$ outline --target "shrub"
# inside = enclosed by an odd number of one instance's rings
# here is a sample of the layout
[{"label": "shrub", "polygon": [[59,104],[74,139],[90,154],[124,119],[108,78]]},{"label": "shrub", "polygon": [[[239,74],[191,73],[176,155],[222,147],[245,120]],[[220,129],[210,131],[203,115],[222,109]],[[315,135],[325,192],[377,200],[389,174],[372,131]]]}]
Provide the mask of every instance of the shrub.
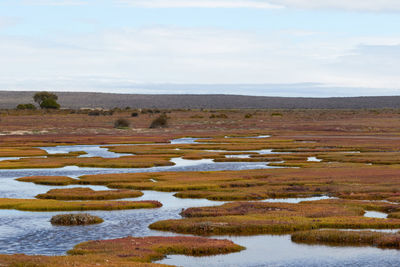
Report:
[{"label": "shrub", "polygon": [[15,107],[19,110],[36,110],[36,106],[35,105],[28,103],[30,104],[20,104],[16,106],[18,107]]},{"label": "shrub", "polygon": [[137,112],[133,112],[132,114],[131,112],[131,117],[138,117],[139,113]]},{"label": "shrub", "polygon": [[225,119],[229,117],[225,114],[216,114],[218,115],[213,114],[208,118],[214,119],[212,118],[216,118]]},{"label": "shrub", "polygon": [[192,118],[194,119],[199,118],[204,118],[204,116],[200,115],[194,115],[189,118]]},{"label": "shrub", "polygon": [[253,115],[249,113],[245,115],[246,120],[247,119],[252,118]]},{"label": "shrub", "polygon": [[128,128],[130,126],[130,122],[128,120],[121,118],[117,120],[116,120],[114,124],[114,127],[117,128]]},{"label": "shrub", "polygon": [[109,111],[104,111],[104,115],[107,115],[112,116],[114,114],[114,110],[107,110]]},{"label": "shrub", "polygon": [[89,111],[88,114],[90,116],[99,116],[100,115],[100,111],[96,110],[91,110],[93,111]]},{"label": "shrub", "polygon": [[40,107],[43,109],[59,109],[60,107],[60,106],[56,101],[56,100],[52,98],[49,98],[45,99],[45,100],[41,102]]},{"label": "shrub", "polygon": [[57,215],[52,217],[50,222],[54,225],[63,225],[67,226],[78,225],[83,225],[98,224],[103,222],[103,220],[97,216],[93,216],[89,214],[63,214],[61,215]]},{"label": "shrub", "polygon": [[150,128],[163,128],[168,127],[168,118],[164,113],[157,118],[153,120],[150,126]]}]

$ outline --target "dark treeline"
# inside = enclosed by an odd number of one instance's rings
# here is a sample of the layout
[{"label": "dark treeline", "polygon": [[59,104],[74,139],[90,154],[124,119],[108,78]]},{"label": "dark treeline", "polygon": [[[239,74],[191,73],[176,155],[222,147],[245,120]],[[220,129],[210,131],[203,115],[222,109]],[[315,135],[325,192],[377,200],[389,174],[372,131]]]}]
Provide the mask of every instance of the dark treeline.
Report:
[{"label": "dark treeline", "polygon": [[[313,98],[285,97],[274,97],[227,95],[150,95],[93,93],[79,92],[56,92],[59,98],[59,102],[63,108],[112,108],[117,107],[173,109],[244,109],[248,108],[255,109],[368,109],[391,108],[400,108],[400,96],[357,97]],[[32,98],[33,92],[0,91],[0,109],[7,109],[14,108],[21,103],[28,103]]]}]

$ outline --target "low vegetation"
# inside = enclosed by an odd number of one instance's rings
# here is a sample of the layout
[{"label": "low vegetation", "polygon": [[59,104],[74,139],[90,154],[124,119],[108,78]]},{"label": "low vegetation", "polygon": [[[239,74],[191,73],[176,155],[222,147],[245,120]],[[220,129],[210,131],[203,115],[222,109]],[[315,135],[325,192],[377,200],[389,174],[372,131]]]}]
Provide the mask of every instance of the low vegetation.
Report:
[{"label": "low vegetation", "polygon": [[385,248],[400,249],[400,233],[387,233],[368,231],[351,231],[329,230],[314,230],[312,231],[306,231],[293,233],[291,236],[292,241],[299,243],[314,244],[318,244],[340,246],[372,246],[376,247]]},{"label": "low vegetation", "polygon": [[14,147],[1,147],[0,150],[0,157],[29,157],[46,156],[47,154],[45,151],[38,148],[32,147],[20,147],[16,146]]},{"label": "low vegetation", "polygon": [[99,218],[99,217],[88,214],[62,214],[60,215],[56,215],[52,217],[50,222],[54,225],[67,226],[90,225],[93,224],[99,224],[103,222],[103,219]]},{"label": "low vegetation", "polygon": [[[125,193],[141,195],[138,190],[151,190],[175,192],[175,196],[183,198],[202,198],[225,201],[242,201],[215,207],[191,208],[182,211],[183,219],[158,221],[150,225],[152,229],[188,234],[207,235],[296,234],[320,239],[311,242],[330,242],[387,247],[396,246],[397,234],[382,237],[380,233],[365,233],[359,234],[337,232],[331,229],[400,229],[400,190],[399,171],[400,165],[399,110],[224,110],[168,110],[168,129],[158,128],[148,129],[150,125],[160,111],[155,109],[138,111],[140,118],[131,115],[136,110],[119,108],[104,116],[87,117],[91,110],[1,110],[0,157],[31,157],[18,160],[0,160],[0,168],[58,168],[66,166],[122,168],[138,168],[173,165],[171,158],[196,159],[211,159],[217,162],[257,162],[261,165],[280,168],[236,171],[165,172],[88,175],[74,179],[67,177],[24,177],[17,180],[47,185],[103,185],[116,190],[95,191],[86,189],[54,189],[38,197],[45,199],[0,199],[0,208],[36,211],[55,211],[139,208],[155,208],[162,205],[157,202],[104,201],[126,197]],[[110,242],[122,252],[116,256],[89,251],[84,246],[74,250],[73,255],[61,257],[0,256],[0,265],[27,264],[65,266],[97,264],[115,266],[148,264],[149,254],[161,257],[164,253],[155,253],[152,247],[123,249]],[[100,144],[114,152],[135,154],[112,159],[79,157],[78,152],[49,155],[37,147],[76,144]],[[300,198],[314,196],[326,196],[338,198],[297,204],[254,202],[270,198]],[[125,131],[114,127],[114,122],[119,118],[124,118],[134,123],[135,128]],[[170,140],[183,137],[207,137],[194,144],[171,144]],[[371,210],[388,213],[388,219],[366,218],[364,213]],[[195,251],[197,245],[176,249],[172,253],[182,250],[189,254],[203,254]],[[153,245],[165,242],[157,239],[151,241]],[[322,162],[311,162],[309,158],[318,158]],[[140,243],[137,239],[129,239],[133,244]],[[111,144],[124,144],[120,146],[107,146]],[[83,201],[65,201],[61,200],[87,200]],[[17,100],[24,103],[29,100]]]},{"label": "low vegetation", "polygon": [[22,177],[15,180],[17,180],[23,182],[30,182],[41,185],[63,186],[64,186],[77,183],[77,180],[69,177],[63,176],[32,176],[30,177]]},{"label": "low vegetation", "polygon": [[89,188],[71,188],[67,189],[53,189],[44,194],[40,194],[36,196],[36,198],[43,199],[68,200],[110,200],[128,198],[135,198],[143,195],[143,193],[139,191],[133,190],[113,190],[95,191]]},{"label": "low vegetation", "polygon": [[12,209],[24,211],[36,211],[40,212],[47,211],[75,211],[98,210],[116,210],[135,209],[154,208],[158,208],[162,206],[161,202],[155,201],[65,201],[37,199],[14,199],[0,198],[0,209]]},{"label": "low vegetation", "polygon": [[5,266],[47,266],[54,267],[59,266],[64,267],[75,266],[79,267],[98,266],[109,266],[113,267],[122,266],[149,267],[164,266],[166,265],[152,264],[151,261],[162,259],[167,255],[174,254],[179,254],[191,256],[206,256],[238,252],[244,249],[244,248],[228,240],[211,239],[196,237],[128,237],[116,239],[85,242],[77,245],[68,252],[69,256],[38,256],[16,255],[0,255],[0,265]]},{"label": "low vegetation", "polygon": [[84,157],[80,158],[69,156],[65,157],[59,156],[61,157],[33,158],[24,158],[17,160],[8,160],[0,161],[0,169],[19,169],[26,168],[24,169],[39,168],[61,168],[67,166],[89,167],[102,168],[146,168],[158,166],[171,166],[175,164],[169,160],[176,155],[164,155],[153,155],[123,156],[119,158]]},{"label": "low vegetation", "polygon": [[16,109],[21,110],[36,110],[36,106],[34,104],[28,103],[30,104],[18,104],[16,108]]},{"label": "low vegetation", "polygon": [[168,127],[168,118],[166,114],[163,114],[161,115],[152,121],[149,128],[153,129],[156,128],[164,128]]},{"label": "low vegetation", "polygon": [[174,220],[167,220],[156,222],[150,225],[151,229],[157,230],[170,231],[180,233],[202,235],[224,235],[228,234],[243,235],[268,234],[281,234],[304,230],[324,228],[379,229],[387,229],[400,228],[400,220],[396,219],[384,219],[368,218],[363,216],[364,210],[360,207],[352,205],[344,205],[328,204],[316,201],[312,203],[289,204],[281,203],[245,202],[238,202],[225,204],[221,206],[213,207],[193,208],[182,211],[182,215],[187,218]]},{"label": "low vegetation", "polygon": [[117,119],[114,123],[114,128],[117,128],[122,129],[130,127],[130,123],[127,119],[119,118],[121,119]]}]

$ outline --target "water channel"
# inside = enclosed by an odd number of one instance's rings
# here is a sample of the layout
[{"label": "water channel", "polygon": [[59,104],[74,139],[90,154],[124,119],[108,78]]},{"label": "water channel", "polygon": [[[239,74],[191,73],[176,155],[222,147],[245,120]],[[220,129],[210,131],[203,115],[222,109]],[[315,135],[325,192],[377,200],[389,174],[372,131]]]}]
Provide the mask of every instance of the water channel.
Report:
[{"label": "water channel", "polygon": [[[104,218],[104,223],[97,225],[72,227],[52,226],[48,220],[54,215],[66,212],[28,212],[12,210],[0,210],[0,254],[7,254],[23,253],[33,255],[37,254],[46,255],[63,255],[76,244],[90,240],[108,239],[129,236],[152,236],[156,235],[169,236],[178,234],[150,230],[147,225],[160,220],[182,218],[179,214],[183,208],[219,205],[225,203],[203,199],[181,199],[174,197],[174,193],[144,191],[144,196],[130,200],[158,200],[164,205],[158,209],[149,209],[114,211],[93,211],[89,213]],[[214,238],[226,238],[248,248],[238,253],[208,257],[194,257],[178,255],[171,255],[157,262],[167,264],[185,266],[315,266],[400,266],[400,252],[396,250],[387,250],[370,247],[340,247],[297,244],[292,242],[289,235],[259,235],[257,236],[222,236]],[[82,168],[74,166],[50,169],[32,169],[0,170],[0,198],[31,198],[40,193],[44,193],[51,189],[60,187],[38,185],[14,181],[19,177],[36,175],[77,177],[89,174],[154,172],[165,171],[189,171],[238,170],[272,168],[264,162],[214,162],[208,159],[204,160],[186,160],[179,158],[173,158],[174,166],[146,168]],[[41,148],[50,153],[67,153],[73,151],[84,151],[88,153],[82,156],[117,157],[125,155],[111,152],[99,146],[63,146],[63,147]],[[290,199],[271,199],[262,201],[269,202],[280,202],[297,203],[305,200],[309,201],[329,198],[325,196],[304,199],[300,198]],[[185,138],[172,141],[177,144],[194,143],[196,138]],[[365,216],[385,218],[384,214],[369,212]],[[104,186],[87,186],[96,190],[105,190]],[[61,188],[77,187],[74,185]]]}]

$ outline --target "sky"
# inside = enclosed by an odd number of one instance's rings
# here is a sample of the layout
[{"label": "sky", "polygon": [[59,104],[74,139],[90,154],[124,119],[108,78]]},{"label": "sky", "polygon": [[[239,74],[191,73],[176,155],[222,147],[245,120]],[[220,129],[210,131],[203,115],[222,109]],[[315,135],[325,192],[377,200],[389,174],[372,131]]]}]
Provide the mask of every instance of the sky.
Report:
[{"label": "sky", "polygon": [[400,0],[0,0],[0,90],[90,91],[123,93],[167,93],[200,94],[212,93],[277,96],[312,96],[316,97],[339,96],[400,95]]}]

